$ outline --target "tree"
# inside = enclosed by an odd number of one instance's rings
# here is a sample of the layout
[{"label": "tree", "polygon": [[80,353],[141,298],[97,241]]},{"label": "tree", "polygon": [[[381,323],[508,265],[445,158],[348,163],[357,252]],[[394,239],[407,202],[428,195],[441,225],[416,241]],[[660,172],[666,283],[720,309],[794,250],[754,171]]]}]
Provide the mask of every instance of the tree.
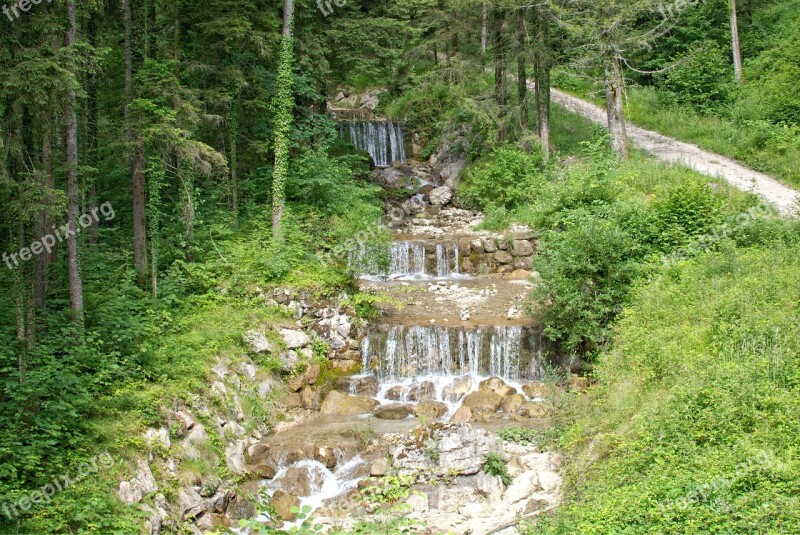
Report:
[{"label": "tree", "polygon": [[[65,115],[67,120],[66,145],[68,220],[67,250],[68,254],[68,271],[70,304],[74,319],[79,325],[83,325],[84,319],[84,310],[83,287],[78,250],[77,230],[80,202],[78,179],[78,143],[77,102],[75,86],[69,88],[65,111]],[[69,24],[65,42],[68,48],[74,47],[77,37],[77,25],[76,4],[75,0],[68,0],[67,4]]]},{"label": "tree", "polygon": [[293,39],[292,31],[293,19],[293,0],[284,0],[282,36],[277,77],[277,87],[276,94],[275,161],[273,175],[273,238],[277,240],[281,239],[281,221],[285,206],[285,186],[289,164],[289,137],[292,124],[292,117],[294,102],[292,91]]},{"label": "tree", "polygon": [[537,126],[537,131],[540,141],[545,161],[549,160],[551,151],[550,116],[551,95],[550,86],[551,56],[550,31],[550,12],[545,5],[537,5],[534,9],[535,17],[534,34],[534,65],[536,94],[535,95]]},{"label": "tree", "polygon": [[732,52],[733,56],[734,70],[737,82],[741,83],[743,79],[743,72],[741,48],[739,39],[738,20],[736,0],[730,0],[730,20],[732,44]]}]

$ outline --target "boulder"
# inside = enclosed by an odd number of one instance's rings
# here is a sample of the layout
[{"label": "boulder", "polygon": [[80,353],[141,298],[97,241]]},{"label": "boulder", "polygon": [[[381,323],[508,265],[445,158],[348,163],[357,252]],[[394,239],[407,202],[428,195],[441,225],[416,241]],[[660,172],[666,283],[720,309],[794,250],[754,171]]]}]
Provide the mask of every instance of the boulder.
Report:
[{"label": "boulder", "polygon": [[530,277],[531,273],[526,269],[516,269],[511,273],[509,274],[508,279],[511,280],[526,280]]},{"label": "boulder", "polygon": [[449,410],[446,404],[438,401],[430,400],[426,400],[419,403],[415,408],[415,413],[418,417],[430,419],[438,419],[445,415]]},{"label": "boulder", "polygon": [[473,417],[472,410],[467,406],[461,406],[450,419],[450,423],[467,423],[471,421]]},{"label": "boulder", "polygon": [[374,410],[374,416],[379,419],[390,420],[401,420],[411,416],[414,412],[414,408],[412,405],[400,403],[395,403],[387,405],[381,406]]},{"label": "boulder", "polygon": [[253,330],[251,330],[244,333],[243,338],[245,342],[253,353],[271,353],[273,350],[273,346],[267,338],[265,333]]},{"label": "boulder", "polygon": [[391,467],[390,460],[386,457],[381,457],[372,462],[370,469],[370,477],[382,477],[388,474]]},{"label": "boulder", "polygon": [[483,381],[479,385],[479,392],[490,393],[494,393],[499,395],[504,398],[512,394],[517,393],[516,389],[506,383],[500,378],[495,376]]},{"label": "boulder", "polygon": [[282,338],[287,348],[291,350],[305,347],[310,343],[311,339],[307,334],[299,330],[285,329],[281,329],[280,332]]},{"label": "boulder", "polygon": [[388,389],[386,393],[386,399],[394,401],[402,401],[407,399],[409,388],[402,386],[393,386]]},{"label": "boulder", "polygon": [[300,394],[302,405],[304,407],[311,410],[319,410],[321,405],[321,392],[319,388],[315,388],[307,385]]},{"label": "boulder", "polygon": [[[437,423],[421,429],[412,435],[405,435],[392,450],[393,465],[401,475],[412,475],[423,474],[427,476],[460,475],[471,475],[479,473],[488,453],[499,450],[498,438],[493,434],[481,429],[475,429],[468,424]],[[430,455],[433,448],[437,452],[436,456]]]},{"label": "boulder", "polygon": [[424,381],[424,382],[413,385],[408,392],[407,398],[409,401],[416,402],[435,399],[436,389],[435,384],[429,381]]},{"label": "boulder", "polygon": [[435,206],[443,206],[449,204],[452,200],[454,196],[454,192],[453,189],[447,186],[443,186],[433,190],[429,193],[430,203]]},{"label": "boulder", "polygon": [[572,374],[568,381],[569,390],[571,391],[580,392],[585,390],[590,387],[590,382],[588,378],[580,376],[576,374]]},{"label": "boulder", "polygon": [[502,403],[502,409],[504,413],[509,414],[513,414],[517,413],[522,406],[527,402],[525,396],[521,394],[512,394],[504,399]]},{"label": "boulder", "polygon": [[297,514],[292,513],[292,508],[299,508],[301,504],[301,501],[298,497],[281,490],[276,490],[273,494],[270,500],[270,503],[274,509],[276,514],[281,520],[288,521],[293,521],[297,518]]},{"label": "boulder", "polygon": [[307,466],[292,466],[288,468],[280,479],[274,482],[281,487],[279,489],[296,496],[310,496],[316,493],[322,486],[324,482],[324,473],[318,465],[311,465]]},{"label": "boulder", "polygon": [[509,264],[513,263],[514,259],[512,255],[507,251],[501,250],[494,253],[494,258],[498,263],[503,264]]},{"label": "boulder", "polygon": [[403,172],[396,168],[392,167],[389,167],[375,172],[373,176],[376,182],[384,187],[393,188],[401,186],[406,176]]},{"label": "boulder", "polygon": [[450,383],[443,388],[442,396],[445,401],[452,402],[460,401],[472,388],[472,377],[468,375],[456,378]]},{"label": "boulder", "polygon": [[550,415],[550,411],[546,402],[536,401],[528,401],[521,406],[518,412],[521,416],[529,418],[545,418]]},{"label": "boulder", "polygon": [[514,240],[512,247],[512,255],[520,257],[528,257],[534,255],[534,250],[533,246],[529,241],[525,240]]},{"label": "boulder", "polygon": [[289,380],[288,387],[292,392],[299,392],[305,387],[314,384],[320,376],[321,368],[319,364],[312,364],[307,368],[305,372]]},{"label": "boulder", "polygon": [[522,386],[522,390],[525,395],[532,400],[539,399],[549,399],[555,397],[559,392],[559,388],[555,385],[538,381],[533,381]]},{"label": "boulder", "polygon": [[379,404],[378,400],[360,396],[352,396],[335,391],[331,391],[321,405],[320,410],[321,414],[344,416],[367,414],[373,411]]},{"label": "boulder", "polygon": [[472,393],[464,397],[463,406],[470,408],[474,416],[496,413],[503,401],[503,397],[493,392],[479,392],[481,391]]},{"label": "boulder", "polygon": [[497,251],[497,247],[496,242],[492,239],[488,239],[483,242],[484,247],[484,251],[487,253],[494,253]]}]

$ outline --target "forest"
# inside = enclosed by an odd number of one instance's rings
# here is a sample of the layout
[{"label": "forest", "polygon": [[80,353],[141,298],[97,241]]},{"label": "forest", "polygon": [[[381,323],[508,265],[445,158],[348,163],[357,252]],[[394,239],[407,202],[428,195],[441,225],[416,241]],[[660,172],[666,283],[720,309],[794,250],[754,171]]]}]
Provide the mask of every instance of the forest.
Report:
[{"label": "forest", "polygon": [[800,23],[800,0],[232,0],[0,0],[0,534],[522,534],[800,533]]}]

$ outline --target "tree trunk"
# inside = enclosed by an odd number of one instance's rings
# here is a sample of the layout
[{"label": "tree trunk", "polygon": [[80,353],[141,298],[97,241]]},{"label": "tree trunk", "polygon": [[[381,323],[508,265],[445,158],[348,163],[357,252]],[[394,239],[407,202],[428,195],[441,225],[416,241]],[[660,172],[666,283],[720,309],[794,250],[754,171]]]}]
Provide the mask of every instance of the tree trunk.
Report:
[{"label": "tree trunk", "polygon": [[536,7],[535,12],[536,19],[535,32],[535,55],[534,64],[535,74],[537,129],[545,161],[549,160],[552,151],[550,127],[550,105],[551,101],[550,74],[551,67],[550,58],[549,25],[548,14],[543,7]]},{"label": "tree trunk", "polygon": [[277,79],[275,145],[275,162],[273,176],[273,222],[272,226],[273,238],[277,240],[281,239],[281,224],[285,203],[285,181],[288,173],[289,147],[289,138],[292,122],[293,104],[292,83],[293,46],[292,26],[293,20],[293,0],[284,0],[283,29]]},{"label": "tree trunk", "polygon": [[130,109],[132,94],[133,60],[133,45],[132,41],[133,21],[131,6],[131,0],[123,0],[125,35],[124,52],[125,70],[124,91],[125,107],[124,111],[127,137],[129,148],[132,152],[131,163],[132,191],[133,241],[134,265],[138,282],[144,285],[147,278],[148,268],[146,226],[146,194],[144,168],[144,146],[134,129]]},{"label": "tree trunk", "polygon": [[605,78],[608,124],[612,148],[619,160],[628,160],[628,149],[627,136],[623,105],[624,79],[619,58],[612,50],[607,60]]},{"label": "tree trunk", "polygon": [[[97,77],[93,74],[88,81],[87,96],[87,142],[90,164],[97,169],[99,164],[98,159],[98,115],[97,92]],[[89,213],[96,213],[98,206],[98,192],[97,183],[100,177],[98,172],[94,177],[89,188]],[[99,218],[92,217],[89,229],[89,242],[97,245],[99,238]],[[88,24],[88,41],[94,50],[96,44],[96,24],[95,15],[91,15]]]},{"label": "tree trunk", "polygon": [[502,33],[503,31],[503,16],[500,8],[493,8],[493,36],[495,87],[495,101],[499,108],[498,141],[502,143],[507,140],[507,129],[505,123],[505,108],[507,103],[505,51],[503,47]]},{"label": "tree trunk", "polygon": [[525,27],[524,14],[521,8],[516,11],[517,33],[516,32],[517,57],[517,76],[518,94],[520,114],[520,124],[523,131],[528,129],[529,125],[528,86],[526,63],[526,31]]},{"label": "tree trunk", "polygon": [[743,79],[743,71],[742,58],[739,38],[737,9],[736,0],[731,0],[731,8],[730,21],[732,41],[732,50],[735,75],[737,82],[741,83]]},{"label": "tree trunk", "polygon": [[[83,289],[78,252],[77,228],[79,214],[78,155],[77,99],[75,89],[69,88],[65,114],[67,119],[67,137],[66,141],[67,165],[68,234],[67,241],[68,263],[68,272],[70,303],[74,321],[82,326],[84,319]],[[66,44],[69,48],[76,42],[77,33],[76,0],[68,0],[67,4],[69,20],[69,27],[66,38]]]},{"label": "tree trunk", "polygon": [[482,6],[481,23],[481,50],[482,54],[485,58],[487,48],[488,26],[488,6],[487,2],[483,2]]},{"label": "tree trunk", "polygon": [[236,96],[234,100],[228,121],[229,147],[230,183],[231,189],[231,203],[232,217],[234,225],[238,227],[238,212],[239,214],[238,193],[238,125],[236,101]]}]

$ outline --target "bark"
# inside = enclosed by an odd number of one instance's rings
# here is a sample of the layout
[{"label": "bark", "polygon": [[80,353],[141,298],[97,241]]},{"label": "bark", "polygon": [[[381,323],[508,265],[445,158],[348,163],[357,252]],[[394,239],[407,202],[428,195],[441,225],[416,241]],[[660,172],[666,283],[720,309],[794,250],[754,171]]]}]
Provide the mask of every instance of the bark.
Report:
[{"label": "bark", "polygon": [[[88,81],[86,115],[87,113],[87,144],[90,162],[93,167],[98,168],[98,115],[97,92],[97,81],[94,74]],[[89,213],[95,213],[98,206],[98,189],[97,184],[100,174],[96,174],[89,187]],[[99,240],[99,219],[92,217],[89,229],[89,242],[96,245]],[[96,44],[96,22],[94,14],[90,19],[88,25],[88,36],[89,44],[94,48]]]},{"label": "bark", "polygon": [[124,111],[127,137],[132,152],[131,165],[132,189],[133,241],[134,265],[138,280],[141,285],[146,282],[148,268],[146,226],[146,211],[144,161],[144,146],[139,137],[135,132],[132,123],[130,108],[132,96],[133,56],[133,45],[132,41],[133,23],[131,0],[123,0],[125,34],[124,43],[125,72],[124,79],[125,107]]},{"label": "bark", "polygon": [[523,11],[519,8],[516,13],[517,31],[516,35],[517,55],[517,76],[518,94],[520,113],[520,123],[522,130],[527,130],[529,125],[528,84],[526,62],[526,48],[525,44],[526,40],[526,34]]},{"label": "bark", "polygon": [[499,8],[493,9],[493,34],[494,56],[495,92],[495,100],[500,110],[500,119],[498,127],[498,141],[502,143],[507,139],[507,131],[504,118],[507,101],[506,78],[506,62],[504,46],[502,37],[503,29],[503,14]]},{"label": "bark", "polygon": [[605,78],[608,124],[612,148],[618,159],[623,160],[628,159],[628,146],[623,104],[624,80],[620,60],[616,53],[610,52],[606,61]]},{"label": "bark", "polygon": [[541,7],[536,7],[535,44],[535,55],[534,64],[535,74],[537,129],[545,161],[549,160],[552,151],[550,125],[550,105],[551,101],[550,80],[551,60],[550,62],[549,24],[548,13]]},{"label": "bark", "polygon": [[488,4],[484,1],[482,5],[481,26],[481,53],[485,56],[487,48],[488,26]]},{"label": "bark", "polygon": [[738,20],[736,0],[731,0],[731,6],[730,21],[732,41],[732,50],[735,75],[737,82],[741,83],[743,79],[743,70],[742,59],[738,27]]},{"label": "bark", "polygon": [[[77,99],[75,89],[69,89],[65,113],[67,121],[66,131],[67,173],[68,228],[67,246],[68,260],[68,273],[70,305],[74,320],[77,324],[82,326],[84,319],[83,287],[78,252],[77,227],[79,214],[78,159]],[[77,23],[76,4],[75,0],[68,0],[67,5],[69,20],[69,27],[66,38],[66,46],[71,46],[75,43],[77,35]]]}]

